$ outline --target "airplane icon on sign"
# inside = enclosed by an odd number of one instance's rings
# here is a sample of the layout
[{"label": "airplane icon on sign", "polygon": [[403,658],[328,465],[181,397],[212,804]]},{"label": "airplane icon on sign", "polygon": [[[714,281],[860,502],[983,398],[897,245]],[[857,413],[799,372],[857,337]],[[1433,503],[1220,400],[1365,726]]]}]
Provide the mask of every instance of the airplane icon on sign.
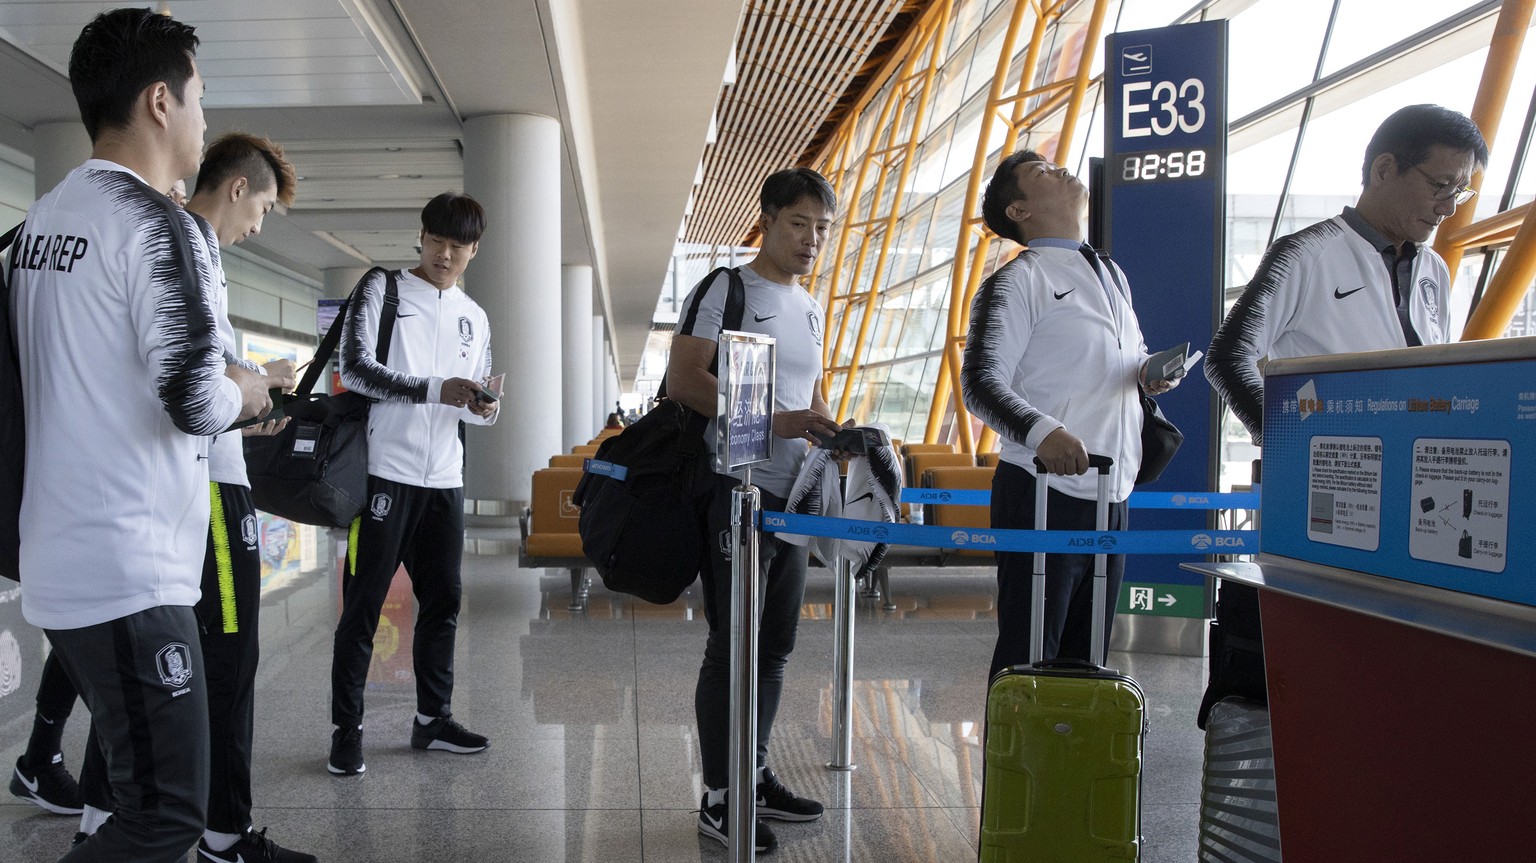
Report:
[{"label": "airplane icon on sign", "polygon": [[1125,47],[1121,49],[1122,69],[1121,76],[1126,77],[1150,74],[1152,70],[1152,45],[1137,45]]}]

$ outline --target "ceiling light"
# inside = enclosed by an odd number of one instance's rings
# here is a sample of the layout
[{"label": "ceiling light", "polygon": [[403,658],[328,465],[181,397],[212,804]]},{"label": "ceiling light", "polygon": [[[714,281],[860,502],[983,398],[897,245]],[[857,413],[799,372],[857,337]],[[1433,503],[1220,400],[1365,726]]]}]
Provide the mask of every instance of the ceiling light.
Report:
[{"label": "ceiling light", "polygon": [[388,180],[399,179],[401,175],[392,173],[384,174],[377,175],[377,179]]}]

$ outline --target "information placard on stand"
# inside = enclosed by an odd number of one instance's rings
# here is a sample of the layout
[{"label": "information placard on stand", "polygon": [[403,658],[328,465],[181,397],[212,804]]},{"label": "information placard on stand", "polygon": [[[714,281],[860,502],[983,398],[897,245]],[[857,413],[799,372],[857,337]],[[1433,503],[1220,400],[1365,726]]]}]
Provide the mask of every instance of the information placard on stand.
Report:
[{"label": "information placard on stand", "polygon": [[769,461],[772,453],[772,418],[775,390],[775,339],[757,334],[733,331],[721,331],[718,342],[719,362],[715,456],[716,471],[731,473],[747,467]]}]

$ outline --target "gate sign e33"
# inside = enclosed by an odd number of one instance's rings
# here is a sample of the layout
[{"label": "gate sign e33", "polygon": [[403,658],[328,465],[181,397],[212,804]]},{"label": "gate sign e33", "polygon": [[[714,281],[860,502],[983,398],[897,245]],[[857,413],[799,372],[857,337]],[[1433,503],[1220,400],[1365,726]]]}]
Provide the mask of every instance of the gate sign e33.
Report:
[{"label": "gate sign e33", "polygon": [[[1208,346],[1220,316],[1224,277],[1227,21],[1221,20],[1110,35],[1105,50],[1105,152],[1100,241],[1127,274],[1137,316],[1149,350],[1156,351],[1188,341],[1193,350]],[[1185,442],[1165,473],[1149,490],[1195,492],[1215,489],[1216,412],[1209,386],[1194,372],[1181,387],[1159,398],[1160,407],[1185,435]],[[1203,584],[1203,577],[1179,571],[1180,558],[1143,555],[1127,562],[1126,582],[1167,585]],[[1138,513],[1136,528],[1204,531],[1212,527],[1203,514],[1169,510]]]},{"label": "gate sign e33", "polygon": [[1107,78],[1107,167],[1110,183],[1159,183],[1219,176],[1225,148],[1225,21],[1211,22],[1110,35]]}]

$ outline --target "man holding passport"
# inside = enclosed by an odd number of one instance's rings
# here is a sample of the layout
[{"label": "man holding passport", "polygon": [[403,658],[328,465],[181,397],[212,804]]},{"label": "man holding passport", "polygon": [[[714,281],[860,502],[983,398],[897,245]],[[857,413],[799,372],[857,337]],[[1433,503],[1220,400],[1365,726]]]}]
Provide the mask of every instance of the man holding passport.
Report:
[{"label": "man holding passport", "polygon": [[[1128,499],[1141,459],[1142,410],[1137,384],[1154,394],[1172,389],[1178,379],[1146,379],[1147,354],[1123,272],[1084,243],[1088,193],[1080,179],[1028,149],[1004,158],[987,187],[982,206],[984,220],[994,233],[1028,247],[984,281],[974,298],[962,372],[962,392],[967,409],[999,433],[1003,443],[993,485],[991,525],[996,529],[1033,529],[1035,517],[1035,457],[1057,476],[1047,502],[1048,525],[1054,529],[1095,530],[1096,478],[1087,476],[1089,452],[1112,457],[1109,530],[1126,529]],[[1090,653],[1093,555],[1046,555],[1044,659],[1061,657],[1097,661]],[[1032,554],[999,552],[998,635],[990,672],[1029,661]],[[1117,597],[1124,572],[1124,555],[1111,555],[1108,561],[1108,597]],[[1106,643],[1115,612],[1112,600],[1105,611]]]}]

